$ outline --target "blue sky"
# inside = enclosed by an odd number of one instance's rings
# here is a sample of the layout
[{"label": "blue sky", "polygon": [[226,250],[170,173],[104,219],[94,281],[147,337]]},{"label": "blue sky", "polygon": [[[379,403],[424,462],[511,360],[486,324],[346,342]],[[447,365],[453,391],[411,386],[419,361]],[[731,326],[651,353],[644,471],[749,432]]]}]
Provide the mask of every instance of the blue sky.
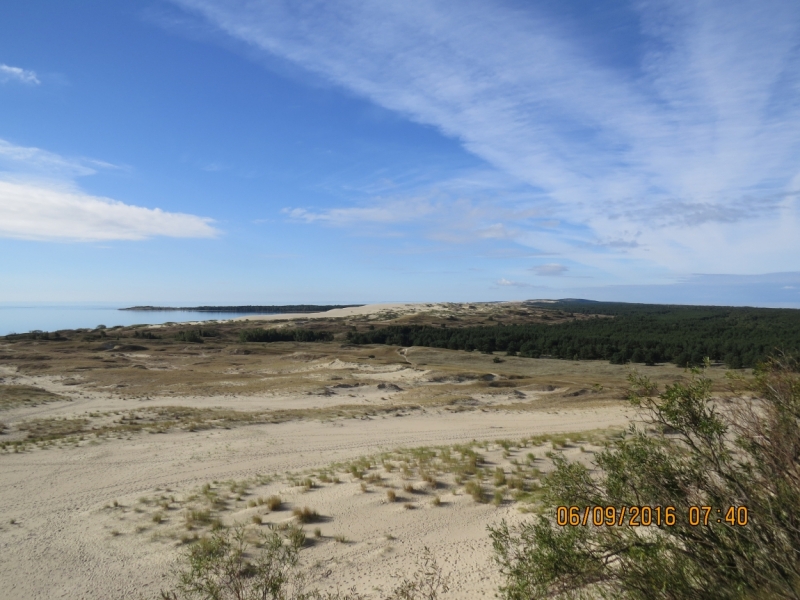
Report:
[{"label": "blue sky", "polygon": [[126,303],[256,303],[486,300],[573,297],[628,301],[800,306],[800,4],[795,1],[481,2],[162,0],[131,2],[29,0],[4,7],[0,30],[0,302],[103,301]]}]

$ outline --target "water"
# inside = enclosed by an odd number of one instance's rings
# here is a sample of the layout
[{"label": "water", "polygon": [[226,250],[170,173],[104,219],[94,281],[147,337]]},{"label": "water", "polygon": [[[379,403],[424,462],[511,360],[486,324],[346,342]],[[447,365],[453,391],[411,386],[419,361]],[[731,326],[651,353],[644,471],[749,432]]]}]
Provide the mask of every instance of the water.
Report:
[{"label": "water", "polygon": [[169,322],[220,320],[243,316],[251,316],[255,313],[176,311],[121,311],[119,305],[22,305],[0,304],[0,336],[12,333],[26,333],[33,330],[52,331],[67,329],[92,328],[102,324],[108,327],[119,325],[148,324],[158,324]]}]

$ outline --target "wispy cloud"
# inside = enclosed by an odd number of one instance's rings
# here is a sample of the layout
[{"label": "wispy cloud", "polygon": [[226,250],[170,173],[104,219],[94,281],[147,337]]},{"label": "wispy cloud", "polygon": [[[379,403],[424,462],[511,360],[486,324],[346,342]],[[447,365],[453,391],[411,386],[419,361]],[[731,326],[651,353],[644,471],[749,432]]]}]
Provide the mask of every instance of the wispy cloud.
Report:
[{"label": "wispy cloud", "polygon": [[516,287],[523,288],[532,287],[531,285],[526,283],[520,282],[511,281],[504,278],[502,278],[496,282],[497,285],[505,287]]},{"label": "wispy cloud", "polygon": [[5,83],[5,82],[16,81],[26,84],[39,85],[40,81],[34,71],[27,70],[17,67],[10,66],[5,64],[0,64],[0,82]]},{"label": "wispy cloud", "polygon": [[394,224],[415,221],[436,211],[438,208],[425,199],[409,199],[401,201],[394,200],[383,202],[376,202],[369,206],[312,210],[301,208],[285,208],[282,212],[290,219],[307,223],[322,223],[334,226],[350,226],[360,224]]},{"label": "wispy cloud", "polygon": [[607,38],[637,60],[624,63],[601,59],[567,21],[528,5],[524,11],[502,2],[463,1],[456,10],[443,0],[415,3],[358,1],[292,3],[287,1],[256,3],[245,0],[174,0],[177,4],[202,15],[225,32],[264,51],[282,57],[414,121],[434,126],[497,168],[529,184],[532,199],[552,204],[562,227],[548,233],[517,231],[517,241],[586,262],[608,261],[597,249],[675,270],[701,266],[709,270],[748,269],[788,265],[788,256],[800,254],[800,236],[788,234],[800,228],[798,210],[800,133],[800,4],[789,0],[687,3],[680,0],[655,0],[633,4],[638,29]]},{"label": "wispy cloud", "polygon": [[563,265],[555,263],[551,263],[532,267],[530,270],[534,272],[538,276],[544,276],[549,277],[558,276],[562,276],[570,269]]},{"label": "wispy cloud", "polygon": [[56,179],[71,179],[76,177],[93,175],[100,169],[117,169],[121,167],[102,161],[84,158],[69,158],[38,148],[15,145],[5,140],[0,139],[0,170],[10,173],[33,175],[40,177]]},{"label": "wispy cloud", "polygon": [[90,159],[70,159],[38,148],[17,146],[0,139],[0,237],[47,241],[83,241],[140,240],[155,236],[184,237],[214,237],[217,233],[210,219],[188,214],[167,212],[160,209],[129,205],[109,198],[95,196],[84,192],[74,183],[74,178],[94,174],[99,168],[117,168],[112,164]]},{"label": "wispy cloud", "polygon": [[[291,221],[335,227],[359,228],[362,232],[385,235],[387,231],[413,225],[415,234],[437,241],[460,244],[480,240],[513,240],[520,236],[520,226],[532,228],[541,222],[545,228],[550,222],[543,215],[543,209],[533,209],[520,202],[516,191],[493,178],[492,189],[487,188],[487,182],[478,177],[468,181],[460,177],[436,183],[435,187],[420,185],[419,189],[392,196],[367,196],[355,206],[327,208],[285,208],[281,211]],[[392,190],[388,186],[383,192]],[[482,197],[489,191],[489,197]]]}]

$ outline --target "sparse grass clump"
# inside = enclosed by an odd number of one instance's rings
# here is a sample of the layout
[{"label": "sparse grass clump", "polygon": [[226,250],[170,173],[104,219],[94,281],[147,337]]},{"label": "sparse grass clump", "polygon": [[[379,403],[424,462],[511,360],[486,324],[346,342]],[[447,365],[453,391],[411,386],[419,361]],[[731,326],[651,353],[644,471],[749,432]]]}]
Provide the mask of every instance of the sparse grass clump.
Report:
[{"label": "sparse grass clump", "polygon": [[504,469],[501,467],[497,467],[495,471],[493,480],[495,487],[498,487],[506,484],[506,477]]},{"label": "sparse grass clump", "polygon": [[194,509],[189,509],[184,515],[185,527],[190,530],[199,525],[208,525],[212,523],[213,519],[210,510]]},{"label": "sparse grass clump", "polygon": [[396,501],[397,499],[396,492],[393,490],[389,489],[386,493],[386,498],[388,502],[392,503]]},{"label": "sparse grass clump", "polygon": [[474,480],[470,480],[464,485],[465,492],[471,496],[475,502],[480,503],[485,503],[486,501],[485,493],[482,486],[478,481]]},{"label": "sparse grass clump", "polygon": [[296,507],[292,512],[293,515],[299,522],[304,524],[311,523],[318,521],[320,517],[317,511],[306,506],[301,509]]},{"label": "sparse grass clump", "polygon": [[278,495],[273,495],[266,499],[266,505],[270,511],[276,511],[280,509],[282,505],[282,499]]}]

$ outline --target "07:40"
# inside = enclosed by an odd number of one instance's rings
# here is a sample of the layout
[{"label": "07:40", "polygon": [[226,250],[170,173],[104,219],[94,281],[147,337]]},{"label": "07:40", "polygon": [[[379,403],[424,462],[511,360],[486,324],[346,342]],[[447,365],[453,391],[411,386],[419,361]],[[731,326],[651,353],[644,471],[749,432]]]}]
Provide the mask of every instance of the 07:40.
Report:
[{"label": "07:40", "polygon": [[[724,522],[730,525],[739,526],[746,526],[748,523],[748,508],[745,506],[736,507],[732,506],[726,510],[724,518],[718,518],[716,522],[720,523]],[[688,521],[690,526],[708,525],[710,516],[714,510],[711,506],[690,506],[688,512]],[[716,509],[717,514],[722,515],[722,510]]]}]

